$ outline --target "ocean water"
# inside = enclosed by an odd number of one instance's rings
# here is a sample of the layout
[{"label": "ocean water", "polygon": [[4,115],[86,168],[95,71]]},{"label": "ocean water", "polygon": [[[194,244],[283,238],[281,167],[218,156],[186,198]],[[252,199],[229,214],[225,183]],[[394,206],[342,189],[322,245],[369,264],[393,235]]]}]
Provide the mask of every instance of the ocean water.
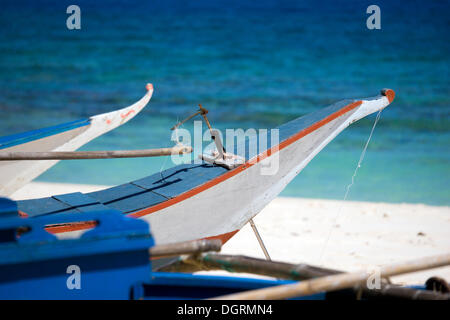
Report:
[{"label": "ocean water", "polygon": [[[450,85],[449,81],[450,33],[450,5],[448,1],[376,1],[381,9],[381,30],[367,30],[366,25],[368,1],[138,1],[7,1],[0,2],[0,136],[57,124],[124,107],[136,101],[145,93],[145,83],[152,82],[156,88],[151,102],[141,114],[126,125],[87,144],[82,150],[155,148],[170,146],[171,126],[196,110],[198,102],[208,108],[210,121],[218,128],[271,128],[344,98],[358,98],[377,95],[381,87],[393,88],[397,94],[394,103],[383,112],[349,196],[348,200],[425,203],[450,206]],[[349,127],[323,150],[283,192],[285,196],[342,199],[374,120],[374,115]],[[148,159],[62,161],[37,179],[43,181],[103,184],[119,184],[151,174],[172,165],[168,158]],[[71,31],[66,28],[66,7],[75,3],[81,7],[81,30]]]}]

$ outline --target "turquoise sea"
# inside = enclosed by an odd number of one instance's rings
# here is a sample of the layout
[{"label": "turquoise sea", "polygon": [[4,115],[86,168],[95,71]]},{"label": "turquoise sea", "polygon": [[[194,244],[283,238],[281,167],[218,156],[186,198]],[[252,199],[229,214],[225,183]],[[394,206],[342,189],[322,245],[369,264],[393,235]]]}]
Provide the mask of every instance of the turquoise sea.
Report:
[{"label": "turquoise sea", "polygon": [[[382,87],[392,88],[398,93],[394,103],[383,112],[349,196],[350,200],[423,203],[450,206],[450,85],[449,78],[450,40],[450,1],[376,1],[381,10],[381,30],[367,30],[366,25],[368,1],[130,1],[7,1],[0,2],[0,136],[57,124],[124,107],[138,100],[145,92],[145,83],[152,82],[155,87],[153,98],[145,110],[128,124],[89,143],[83,150],[152,148],[170,146],[171,126],[197,109],[200,102],[208,109],[211,122],[218,128],[271,128],[344,98],[358,98],[377,95]],[[374,120],[374,114],[346,130],[321,152],[283,192],[285,196],[342,199]],[[172,166],[170,159],[85,160],[61,162],[37,180],[112,185],[139,178]],[[68,30],[66,8],[73,3],[81,7],[81,30]]]}]

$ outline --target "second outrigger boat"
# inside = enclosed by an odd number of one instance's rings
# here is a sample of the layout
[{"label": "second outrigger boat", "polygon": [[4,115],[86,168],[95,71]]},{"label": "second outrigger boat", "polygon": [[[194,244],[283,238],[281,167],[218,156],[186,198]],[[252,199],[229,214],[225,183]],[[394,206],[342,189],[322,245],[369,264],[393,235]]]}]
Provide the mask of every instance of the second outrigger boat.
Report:
[{"label": "second outrigger boat", "polygon": [[[150,100],[153,92],[153,85],[148,83],[146,87],[147,92],[139,101],[127,107],[110,112],[101,114],[85,119],[78,120],[54,126],[2,137],[0,137],[0,152],[18,152],[37,151],[41,152],[50,151],[54,152],[61,151],[74,151],[97,137],[102,135],[120,126],[135,117],[147,104]],[[31,160],[27,161],[0,161],[0,195],[9,196],[29,182],[33,180],[58,162],[57,160],[34,161]]]},{"label": "second outrigger boat", "polygon": [[[204,161],[200,163],[183,164],[141,179],[103,190],[84,194],[80,193],[72,193],[45,198],[19,201],[18,206],[20,214],[25,217],[35,217],[49,214],[62,215],[69,213],[108,209],[116,209],[129,216],[144,219],[150,223],[153,235],[157,244],[163,244],[189,240],[219,238],[224,243],[235,234],[281,192],[284,188],[331,140],[352,123],[384,108],[393,101],[395,94],[393,90],[383,89],[380,95],[369,98],[353,100],[343,100],[323,109],[293,120],[279,127],[279,142],[258,150],[255,157],[246,156],[242,163],[230,169],[214,162]],[[80,223],[65,223],[48,226],[47,230],[53,233],[67,232],[90,228],[96,225],[94,221]],[[274,174],[266,175],[261,174],[261,168],[277,156],[280,166]]]}]

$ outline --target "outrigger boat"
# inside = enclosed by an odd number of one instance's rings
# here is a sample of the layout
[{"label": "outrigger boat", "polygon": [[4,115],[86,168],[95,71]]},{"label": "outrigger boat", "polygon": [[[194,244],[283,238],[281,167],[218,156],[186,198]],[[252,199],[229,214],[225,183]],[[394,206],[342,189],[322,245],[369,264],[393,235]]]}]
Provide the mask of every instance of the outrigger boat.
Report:
[{"label": "outrigger boat", "polygon": [[[395,94],[393,90],[384,89],[379,96],[355,100],[343,100],[325,108],[291,121],[277,128],[279,137],[278,142],[261,148],[258,142],[245,141],[247,151],[252,143],[257,143],[257,156],[246,155],[241,163],[237,163],[233,166],[224,165],[225,158],[221,159],[205,156],[201,163],[182,164],[144,178],[104,190],[84,194],[80,193],[65,194],[46,198],[18,201],[19,214],[24,217],[37,217],[48,214],[61,216],[70,213],[110,209],[117,210],[128,216],[146,220],[152,226],[152,234],[157,244],[163,244],[200,239],[219,239],[224,243],[235,234],[281,192],[284,188],[314,157],[322,149],[342,131],[352,123],[373,113],[380,111],[393,101]],[[48,226],[47,230],[53,233],[67,232],[91,228],[96,225],[94,221],[79,223],[64,223]],[[279,162],[278,170],[269,176],[261,174],[262,168],[275,159]]]},{"label": "outrigger boat", "polygon": [[[370,288],[363,284],[370,275],[365,270],[356,280],[354,274],[309,265],[270,261],[242,256],[231,256],[212,253],[221,249],[221,242],[217,240],[203,240],[161,245],[155,245],[149,226],[145,221],[130,218],[115,210],[67,213],[63,215],[44,215],[29,220],[18,217],[16,202],[0,197],[0,287],[0,299],[185,299],[230,298],[238,294],[240,298],[249,299],[262,290],[269,294],[258,299],[278,299],[283,298],[306,299],[383,299],[450,300],[447,283],[437,278],[430,278],[424,286],[406,287],[382,282],[380,289]],[[450,253],[384,267],[386,274],[400,274],[450,265]],[[83,222],[96,220],[99,224],[76,239],[59,239],[45,231],[46,226],[66,222]],[[225,270],[229,272],[242,272],[273,277],[278,279],[263,279],[243,277],[191,274],[197,270]],[[164,256],[175,256],[184,254],[175,262],[155,271],[152,258]],[[283,297],[267,290],[277,291],[286,286],[304,286],[307,290],[297,291]],[[271,313],[269,309],[259,311]]]},{"label": "outrigger boat", "polygon": [[[72,151],[77,149],[92,140],[120,126],[128,121],[138,114],[147,104],[151,98],[153,91],[153,87],[150,83],[146,85],[147,92],[141,99],[132,105],[118,110],[93,116],[87,119],[82,119],[50,127],[2,137],[0,137],[0,152],[53,151]],[[0,195],[10,195],[57,163],[57,160],[31,161],[0,161]]]}]

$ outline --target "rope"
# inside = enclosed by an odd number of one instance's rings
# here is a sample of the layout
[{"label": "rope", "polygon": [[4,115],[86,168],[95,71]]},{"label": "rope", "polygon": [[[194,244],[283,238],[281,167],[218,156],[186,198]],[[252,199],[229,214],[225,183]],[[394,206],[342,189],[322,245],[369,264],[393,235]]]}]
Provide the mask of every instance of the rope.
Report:
[{"label": "rope", "polygon": [[[346,187],[346,191],[344,196],[343,201],[344,202],[346,201],[349,194],[350,188],[353,186],[355,178],[364,158],[369,144],[373,135],[374,130],[380,118],[382,109],[377,114],[377,115],[368,138],[363,149],[356,167],[354,171],[351,179],[351,183]],[[319,257],[319,265],[322,260],[324,254],[328,245],[333,229],[333,225],[335,225],[338,220],[341,213],[341,211],[345,203],[343,203],[342,203],[334,220],[334,222],[329,231],[326,241]]]}]

